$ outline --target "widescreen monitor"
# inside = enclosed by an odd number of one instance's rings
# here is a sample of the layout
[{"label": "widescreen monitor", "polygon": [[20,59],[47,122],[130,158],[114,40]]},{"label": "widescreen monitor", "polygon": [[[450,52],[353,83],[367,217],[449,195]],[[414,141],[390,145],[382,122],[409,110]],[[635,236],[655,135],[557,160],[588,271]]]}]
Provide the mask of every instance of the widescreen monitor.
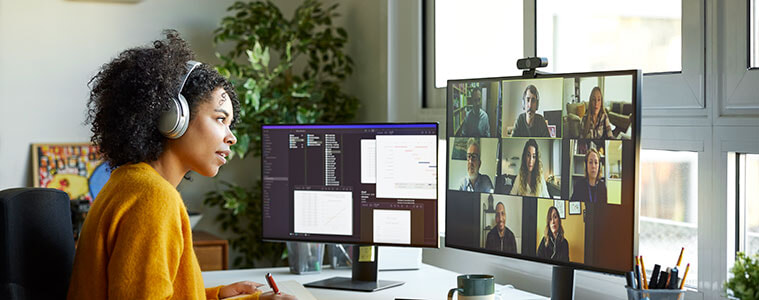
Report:
[{"label": "widescreen monitor", "polygon": [[565,267],[620,274],[633,269],[633,257],[636,252],[635,226],[636,218],[636,173],[640,135],[640,70],[562,74],[539,74],[533,76],[456,80],[448,81],[447,98],[446,246],[485,253],[546,263]]},{"label": "widescreen monitor", "polygon": [[[262,125],[263,235],[264,240],[338,243],[343,244],[421,247],[438,247],[437,179],[438,123],[385,123],[379,124],[268,125]],[[358,263],[354,261],[354,279]],[[349,287],[356,287],[355,280]],[[376,278],[376,264],[373,271]]]}]

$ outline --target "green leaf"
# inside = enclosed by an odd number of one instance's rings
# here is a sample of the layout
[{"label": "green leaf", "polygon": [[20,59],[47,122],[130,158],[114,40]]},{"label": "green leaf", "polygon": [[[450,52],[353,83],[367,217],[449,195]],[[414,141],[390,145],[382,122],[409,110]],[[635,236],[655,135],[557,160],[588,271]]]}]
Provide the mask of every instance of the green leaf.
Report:
[{"label": "green leaf", "polygon": [[256,57],[261,57],[263,54],[263,50],[261,44],[257,41],[256,41],[253,49],[253,53],[254,53]]},{"label": "green leaf", "polygon": [[253,101],[253,92],[252,90],[249,90],[245,91],[244,101],[244,105],[247,106],[248,106],[252,105]]},{"label": "green leaf", "polygon": [[252,104],[255,111],[258,111],[260,106],[261,93],[260,93],[257,88],[252,94]]},{"label": "green leaf", "polygon": [[286,44],[286,59],[288,62],[292,60],[291,50],[292,46],[292,43],[288,41]]},{"label": "green leaf", "polygon": [[250,143],[250,136],[246,134],[239,137],[236,146],[238,150],[238,154],[240,158],[244,158],[245,154],[246,152],[247,154]]},{"label": "green leaf", "polygon": [[261,58],[261,62],[263,66],[268,66],[269,64],[270,59],[269,48],[266,48],[263,52]]},{"label": "green leaf", "polygon": [[292,97],[297,98],[309,98],[311,94],[307,92],[301,92],[293,91],[291,94]]},{"label": "green leaf", "polygon": [[254,51],[246,50],[246,55],[248,56],[248,60],[253,70],[258,71],[262,69],[262,65],[260,63],[261,59],[260,54],[259,54]]},{"label": "green leaf", "polygon": [[256,80],[252,78],[248,78],[244,85],[244,88],[250,90],[254,88],[255,88],[256,84]]}]

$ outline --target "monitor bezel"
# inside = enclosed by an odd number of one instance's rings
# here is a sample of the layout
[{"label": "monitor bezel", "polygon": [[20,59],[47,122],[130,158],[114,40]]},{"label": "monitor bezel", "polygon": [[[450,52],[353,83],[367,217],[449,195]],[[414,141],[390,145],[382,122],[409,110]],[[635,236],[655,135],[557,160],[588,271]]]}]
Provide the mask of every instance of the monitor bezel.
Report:
[{"label": "monitor bezel", "polygon": [[[634,142],[634,159],[632,163],[634,179],[633,200],[634,213],[630,236],[633,240],[630,261],[632,267],[634,258],[638,253],[639,193],[638,164],[640,151],[641,107],[640,103],[641,97],[642,71],[637,69],[623,70],[588,72],[560,73],[547,73],[539,72],[532,76],[515,76],[493,77],[448,80],[446,90],[446,151],[445,190],[447,202],[451,191],[448,186],[450,172],[449,171],[448,156],[450,152],[450,138],[455,137],[449,129],[449,124],[451,117],[451,84],[474,82],[492,81],[500,84],[504,81],[511,80],[522,80],[560,78],[595,77],[602,76],[632,75],[633,89],[632,102],[634,111],[630,142]],[[578,269],[618,275],[622,275],[631,270],[617,270],[588,265],[583,263],[555,261],[522,254],[501,252],[478,248],[450,244],[446,235],[444,244],[446,248],[458,249],[497,256],[506,257],[559,266],[564,266]],[[448,210],[450,206],[446,205],[445,227],[447,232],[451,225]],[[562,98],[562,113],[565,109],[564,102]],[[534,197],[518,196],[524,198],[538,199]],[[562,138],[556,140],[564,140],[564,135],[562,131]],[[556,199],[568,201],[568,199]]]},{"label": "monitor bezel", "polygon": [[[262,222],[261,231],[262,241],[271,242],[302,242],[325,243],[348,244],[352,245],[365,246],[371,245],[376,246],[406,247],[413,248],[440,248],[439,217],[439,203],[440,189],[437,185],[435,191],[436,196],[435,203],[435,220],[434,224],[435,230],[435,245],[412,244],[372,243],[339,241],[326,238],[321,238],[320,234],[318,238],[278,238],[266,237],[264,234],[264,223],[262,217]],[[439,186],[440,168],[439,164],[440,160],[440,126],[439,122],[373,122],[371,123],[316,123],[306,124],[290,123],[268,124],[261,124],[260,128],[261,132],[262,144],[264,136],[263,134],[265,127],[283,127],[328,126],[343,126],[348,125],[371,126],[394,125],[434,125],[436,139],[435,150],[437,169],[438,184]],[[263,195],[261,195],[261,201],[259,204],[263,213]],[[263,166],[260,172],[260,179],[263,180]],[[261,159],[263,159],[263,149],[261,149]],[[261,191],[263,194],[263,186]]]}]

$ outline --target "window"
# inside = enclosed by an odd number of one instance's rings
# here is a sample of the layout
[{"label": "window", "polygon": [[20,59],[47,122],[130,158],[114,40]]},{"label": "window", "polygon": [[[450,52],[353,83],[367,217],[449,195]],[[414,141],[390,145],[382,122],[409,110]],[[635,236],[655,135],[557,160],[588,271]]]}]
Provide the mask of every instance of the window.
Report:
[{"label": "window", "polygon": [[642,69],[645,73],[658,72],[678,72],[682,70],[682,34],[681,29],[682,17],[681,0],[650,0],[628,1],[588,0],[567,1],[561,0],[537,0],[537,55],[549,58],[548,72],[564,72],[595,71],[619,69]]},{"label": "window", "polygon": [[[545,72],[560,73],[630,69],[642,69],[648,76],[644,76],[642,95],[656,95],[656,101],[644,101],[645,116],[669,118],[674,115],[705,117],[705,72],[706,0],[687,1],[677,0],[643,0],[639,1],[577,0],[568,1],[554,0],[479,0],[473,1],[425,0],[425,43],[423,108],[445,108],[445,83],[447,79],[481,78],[491,76],[520,75],[514,64],[516,59],[527,56],[540,56],[549,58],[548,67],[540,70]],[[742,14],[747,9],[742,4]],[[470,40],[469,45],[461,40]]]},{"label": "window", "polygon": [[494,77],[519,74],[515,67],[516,60],[523,57],[523,0],[473,0],[467,1],[445,0],[434,1],[434,48],[435,88],[442,88],[446,86],[447,80],[452,79]]},{"label": "window", "polygon": [[659,264],[663,268],[675,266],[677,257],[681,248],[686,247],[680,269],[684,270],[686,264],[690,263],[692,267],[686,280],[686,285],[696,287],[698,277],[698,229],[697,225],[698,183],[698,152],[682,151],[640,150],[640,193],[639,252],[643,257],[649,275],[655,264]]},{"label": "window", "polygon": [[736,194],[738,203],[738,215],[737,222],[738,228],[737,245],[737,251],[742,251],[748,253],[755,253],[759,252],[759,218],[755,217],[759,215],[759,186],[755,183],[759,182],[759,154],[738,154],[736,161],[738,165],[736,177],[737,181],[736,187],[738,190]]}]

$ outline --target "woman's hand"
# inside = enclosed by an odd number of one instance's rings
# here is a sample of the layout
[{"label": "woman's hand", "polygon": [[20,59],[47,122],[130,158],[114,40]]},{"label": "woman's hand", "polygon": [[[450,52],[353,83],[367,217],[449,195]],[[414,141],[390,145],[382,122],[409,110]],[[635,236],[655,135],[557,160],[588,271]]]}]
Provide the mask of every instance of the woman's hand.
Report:
[{"label": "woman's hand", "polygon": [[271,291],[264,293],[259,296],[259,300],[294,300],[298,299],[295,296],[287,294],[282,293],[278,294],[276,294]]},{"label": "woman's hand", "polygon": [[241,281],[228,285],[224,286],[220,289],[219,294],[219,298],[222,299],[239,295],[244,294],[252,294],[256,292],[259,286],[260,287],[264,285],[262,284],[250,281]]}]

